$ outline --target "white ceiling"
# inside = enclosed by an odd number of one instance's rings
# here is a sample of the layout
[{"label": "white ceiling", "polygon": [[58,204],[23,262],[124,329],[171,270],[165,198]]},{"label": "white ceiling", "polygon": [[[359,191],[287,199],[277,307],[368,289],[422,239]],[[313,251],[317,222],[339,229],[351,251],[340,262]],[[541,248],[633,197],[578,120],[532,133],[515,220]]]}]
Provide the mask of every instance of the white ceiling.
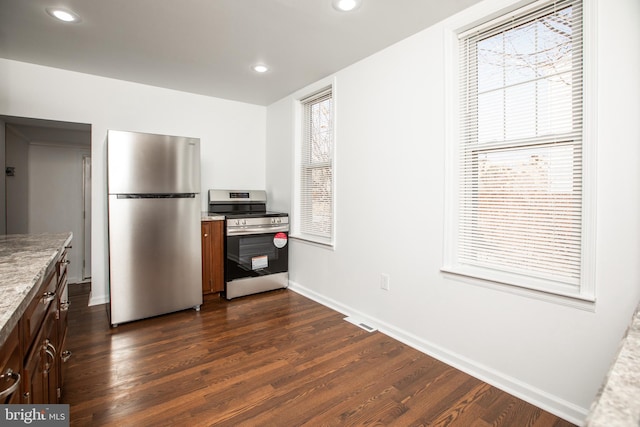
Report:
[{"label": "white ceiling", "polygon": [[[331,7],[331,0],[0,0],[0,57],[26,62],[260,105],[267,105],[407,37],[481,0],[363,0],[362,6],[352,13],[338,12]],[[45,12],[45,7],[62,6],[81,16],[81,23],[67,24],[56,21]],[[272,69],[264,74],[256,74],[251,67],[257,63],[265,63]]]}]

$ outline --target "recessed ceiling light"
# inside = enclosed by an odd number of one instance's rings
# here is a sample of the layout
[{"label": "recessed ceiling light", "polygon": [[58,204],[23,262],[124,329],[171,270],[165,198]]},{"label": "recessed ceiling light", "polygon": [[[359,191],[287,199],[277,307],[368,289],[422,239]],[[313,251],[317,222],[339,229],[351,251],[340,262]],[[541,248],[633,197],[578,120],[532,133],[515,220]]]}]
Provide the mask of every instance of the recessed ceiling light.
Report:
[{"label": "recessed ceiling light", "polygon": [[80,21],[80,17],[76,14],[68,10],[59,8],[46,8],[46,12],[51,16],[61,21],[69,23],[76,23]]},{"label": "recessed ceiling light", "polygon": [[260,64],[253,66],[253,70],[259,73],[264,73],[268,71],[269,69],[266,65]]},{"label": "recessed ceiling light", "polygon": [[360,6],[361,2],[361,0],[332,0],[332,4],[335,9],[341,11],[350,11],[354,10]]}]

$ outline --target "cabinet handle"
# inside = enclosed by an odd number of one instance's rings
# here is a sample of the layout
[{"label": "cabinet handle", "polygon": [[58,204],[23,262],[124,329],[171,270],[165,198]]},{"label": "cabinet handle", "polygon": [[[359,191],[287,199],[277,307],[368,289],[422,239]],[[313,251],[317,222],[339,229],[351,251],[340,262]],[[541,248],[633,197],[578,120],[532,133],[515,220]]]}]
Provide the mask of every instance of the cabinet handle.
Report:
[{"label": "cabinet handle", "polygon": [[208,234],[205,233],[204,236],[205,238],[208,237]]},{"label": "cabinet handle", "polygon": [[43,372],[43,373],[48,374],[50,370],[52,364],[54,363],[55,359],[55,355],[47,349],[46,348],[45,353],[51,358],[51,362],[46,362],[45,365]]},{"label": "cabinet handle", "polygon": [[56,296],[56,292],[54,291],[52,292],[48,292],[44,293],[42,297],[41,302],[45,305],[54,300]]},{"label": "cabinet handle", "polygon": [[55,362],[56,352],[57,352],[55,348],[48,339],[45,339],[42,347],[45,351],[46,355],[50,357],[51,361],[52,362],[46,361],[44,369],[44,373],[48,373],[50,369],[52,364]]},{"label": "cabinet handle", "polygon": [[67,362],[70,358],[72,356],[72,352],[68,350],[61,352],[61,358],[62,362]]},{"label": "cabinet handle", "polygon": [[30,404],[30,392],[25,392],[23,395],[24,399],[26,404]]},{"label": "cabinet handle", "polygon": [[52,350],[54,357],[57,352],[57,351],[53,345],[52,345],[48,339],[46,340],[45,341],[45,345],[47,349],[51,349],[51,352]]},{"label": "cabinet handle", "polygon": [[68,264],[66,265],[70,264],[70,260],[66,260],[61,262],[63,264]]},{"label": "cabinet handle", "polygon": [[4,390],[0,392],[0,399],[5,399],[16,391],[20,385],[21,377],[19,373],[14,372],[9,368],[4,374],[0,375],[0,380],[4,380],[7,382],[13,379],[14,383],[11,386]]},{"label": "cabinet handle", "polygon": [[68,301],[61,303],[60,308],[61,311],[67,311],[69,310],[70,302]]}]

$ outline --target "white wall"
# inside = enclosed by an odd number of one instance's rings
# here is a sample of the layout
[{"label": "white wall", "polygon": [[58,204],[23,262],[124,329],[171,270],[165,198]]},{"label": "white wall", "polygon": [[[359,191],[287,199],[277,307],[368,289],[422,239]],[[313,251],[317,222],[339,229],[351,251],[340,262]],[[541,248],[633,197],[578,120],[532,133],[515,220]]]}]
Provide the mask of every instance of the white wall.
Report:
[{"label": "white wall", "polygon": [[29,233],[59,232],[72,231],[75,239],[72,243],[69,255],[70,264],[68,270],[68,283],[77,283],[82,281],[83,237],[83,172],[82,167],[83,155],[90,156],[90,148],[67,146],[42,145],[37,143],[30,146],[29,161],[29,189],[23,193],[29,200],[29,218],[28,229]]},{"label": "white wall", "polygon": [[201,139],[202,177],[202,209],[206,208],[206,190],[213,187],[265,188],[265,132],[266,108],[258,106],[180,92],[8,60],[0,59],[0,115],[20,116],[92,124],[92,287],[91,304],[106,302],[108,298],[107,286],[106,203],[105,137],[107,129],[113,129],[197,137]]},{"label": "white wall", "polygon": [[5,140],[6,147],[5,154],[5,167],[14,167],[14,176],[5,176],[6,206],[6,234],[23,234],[28,233],[29,206],[27,194],[29,183],[29,141],[17,133],[9,126],[6,127]]},{"label": "white wall", "polygon": [[4,171],[5,167],[5,151],[6,147],[5,136],[6,129],[4,120],[0,120],[0,235],[6,234],[6,202],[5,185],[6,179]]},{"label": "white wall", "polygon": [[[337,164],[336,168],[337,234],[335,251],[292,240],[290,246],[290,276],[292,288],[349,314],[357,314],[388,333],[447,362],[576,423],[582,422],[611,362],[640,296],[640,124],[640,45],[640,3],[636,0],[599,1],[596,37],[593,41],[597,48],[597,206],[596,259],[597,303],[590,311],[474,285],[441,274],[443,245],[445,153],[445,32],[452,20],[477,19],[480,10],[501,8],[510,1],[488,0],[335,74]],[[267,107],[267,182],[280,208],[290,207],[292,172],[294,94]],[[380,290],[380,273],[390,274],[390,292]],[[290,168],[281,166],[286,159]]]}]

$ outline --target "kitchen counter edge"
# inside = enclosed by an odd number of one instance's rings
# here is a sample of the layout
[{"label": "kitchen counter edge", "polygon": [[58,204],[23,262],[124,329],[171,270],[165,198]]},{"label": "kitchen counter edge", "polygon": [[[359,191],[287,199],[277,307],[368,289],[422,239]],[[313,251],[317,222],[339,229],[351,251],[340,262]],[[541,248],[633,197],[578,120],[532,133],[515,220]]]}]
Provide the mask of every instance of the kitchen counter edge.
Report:
[{"label": "kitchen counter edge", "polygon": [[618,353],[592,406],[588,417],[585,423],[585,427],[613,427],[640,426],[640,370],[638,364],[640,357],[640,306],[637,307],[625,336],[621,342]]},{"label": "kitchen counter edge", "polygon": [[225,216],[223,215],[215,214],[211,214],[207,212],[202,212],[201,215],[201,220],[202,222],[207,221],[220,221],[225,220]]},{"label": "kitchen counter edge", "polygon": [[42,234],[6,235],[0,236],[0,347],[5,343],[7,338],[19,321],[49,271],[55,267],[55,262],[72,240],[73,234],[69,233],[46,233]]}]

